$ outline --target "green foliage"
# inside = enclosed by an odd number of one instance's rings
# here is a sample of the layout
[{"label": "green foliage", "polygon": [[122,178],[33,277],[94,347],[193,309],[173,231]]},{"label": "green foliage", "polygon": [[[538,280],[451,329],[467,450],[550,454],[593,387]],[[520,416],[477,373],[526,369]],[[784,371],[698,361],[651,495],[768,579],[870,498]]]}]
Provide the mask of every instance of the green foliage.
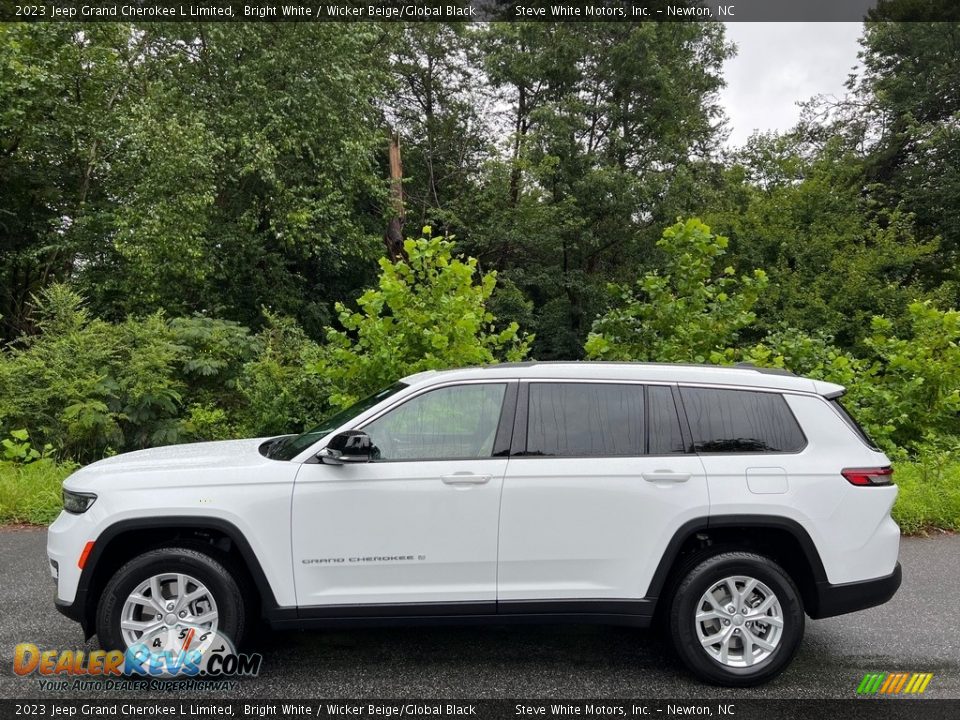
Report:
[{"label": "green foliage", "polygon": [[501,103],[511,134],[505,143],[494,135],[487,141],[496,148],[476,174],[475,187],[450,203],[458,223],[453,226],[465,249],[518,286],[534,304],[534,325],[524,326],[538,335],[532,353],[541,359],[577,359],[593,318],[604,309],[606,284],[650,267],[646,232],[676,174],[717,145],[722,62],[733,52],[718,23],[490,23],[477,36],[478,62]]},{"label": "green foliage", "polygon": [[318,369],[322,359],[321,347],[307,337],[303,330],[292,319],[278,316],[265,311],[267,322],[257,337],[259,348],[257,356],[245,365],[237,386],[243,403],[236,416],[242,435],[263,436],[302,431],[328,413],[331,389],[328,379]]},{"label": "green foliage", "polygon": [[946,437],[960,438],[960,311],[940,311],[928,303],[912,303],[908,309],[908,324],[902,337],[898,337],[890,320],[881,317],[873,318],[871,337],[866,341],[879,366],[872,380],[880,389],[883,405],[875,408],[877,414],[885,410],[894,426],[890,441],[902,448],[917,449],[925,442],[935,442]]},{"label": "green foliage", "polygon": [[911,534],[923,533],[934,529],[960,531],[960,462],[956,460],[958,447],[956,445],[951,451],[923,452],[914,462],[899,462],[895,464],[894,478],[898,488],[898,495],[892,514],[904,533]]},{"label": "green foliage", "polygon": [[[888,207],[903,206],[915,215],[917,227],[925,236],[941,238],[939,253],[925,266],[923,276],[932,280],[957,280],[960,255],[960,209],[956,200],[960,193],[960,55],[956,50],[960,35],[957,4],[951,0],[929,0],[925,4],[906,0],[886,0],[869,13],[874,21],[865,24],[861,42],[863,70],[850,84],[854,95],[837,131],[853,136],[854,141],[867,140],[865,174],[871,197]],[[928,17],[949,18],[954,22],[895,22],[906,12],[914,12],[923,7]]]},{"label": "green foliage", "polygon": [[53,447],[49,444],[45,445],[42,452],[33,447],[29,440],[29,432],[24,429],[10,430],[9,438],[4,438],[0,443],[3,449],[2,460],[25,464],[48,457],[52,452]]},{"label": "green foliage", "polygon": [[718,277],[714,277],[714,267],[725,252],[728,238],[715,235],[698,219],[679,222],[666,230],[657,245],[665,254],[663,274],[657,271],[647,273],[632,286],[612,285],[615,306],[595,321],[585,346],[587,357],[598,359],[697,362],[720,362],[731,353],[739,331],[754,321],[753,307],[768,281],[762,269],[737,279],[733,267],[726,266]]},{"label": "green foliage", "polygon": [[28,464],[16,462],[0,461],[0,524],[13,523],[47,524],[55,518],[62,508],[61,487],[64,479],[78,467],[72,463],[56,463],[52,458],[42,458]]},{"label": "green foliage", "polygon": [[5,427],[26,427],[43,442],[52,444],[62,456],[80,458],[96,457],[109,448],[125,448],[172,442],[177,438],[177,414],[183,385],[173,373],[180,352],[164,319],[158,314],[139,320],[129,319],[116,326],[90,317],[78,294],[62,285],[52,285],[37,298],[36,321],[40,334],[26,338],[8,353],[0,380],[0,416]]},{"label": "green foliage", "polygon": [[358,310],[352,311],[342,304],[336,305],[343,330],[328,328],[324,361],[316,370],[323,372],[335,391],[330,401],[336,405],[345,406],[403,376],[424,370],[487,364],[503,359],[520,360],[527,354],[531,337],[520,333],[516,322],[498,330],[495,317],[486,307],[496,284],[496,272],[478,275],[476,259],[454,257],[452,244],[448,239],[432,236],[430,227],[423,227],[423,238],[404,242],[407,261],[394,263],[382,258],[379,285],[363,293],[357,301]]},{"label": "green foliage", "polygon": [[912,216],[903,210],[879,205],[863,192],[863,160],[851,149],[835,139],[816,149],[805,135],[798,132],[780,136],[754,136],[721,175],[721,187],[704,207],[704,220],[717,231],[730,237],[730,263],[741,269],[763,267],[771,280],[756,306],[759,330],[773,330],[785,324],[808,332],[827,332],[844,348],[860,350],[874,314],[901,317],[912,300],[941,292],[946,300],[950,295],[938,286],[918,282],[922,269],[938,251],[938,241],[917,235]]},{"label": "green foliage", "polygon": [[831,337],[824,334],[809,335],[794,328],[769,334],[763,342],[745,352],[741,357],[762,366],[782,367],[803,375],[840,384],[848,388],[845,403],[876,442],[889,453],[901,457],[940,445],[956,446],[960,437],[960,313],[954,310],[942,311],[925,302],[910,304],[901,336],[896,334],[894,325],[887,317],[873,317],[871,332],[865,343],[868,351],[860,358],[835,346]]},{"label": "green foliage", "polygon": [[60,457],[86,459],[98,457],[108,450],[124,450],[166,444],[197,437],[201,424],[196,416],[185,425],[182,415],[184,397],[202,405],[220,404],[227,408],[237,405],[236,382],[245,361],[253,355],[255,347],[247,329],[230,322],[198,317],[167,320],[159,313],[143,318],[131,317],[116,325],[91,317],[78,293],[63,285],[51,285],[37,298],[34,318],[40,334],[26,337],[0,357],[0,429],[26,427],[37,437],[55,447]]},{"label": "green foliage", "polygon": [[178,317],[198,312],[256,324],[262,304],[295,317],[316,333],[328,319],[331,303],[368,281],[381,229],[380,205],[386,190],[378,167],[383,103],[391,81],[389,61],[394,40],[369,24],[348,28],[323,24],[280,27],[252,24],[181,25],[112,23],[56,24],[9,23],[0,29],[0,326],[0,339],[10,340],[29,330],[29,297],[54,280],[69,280],[84,293],[98,316],[115,319],[162,310]]}]

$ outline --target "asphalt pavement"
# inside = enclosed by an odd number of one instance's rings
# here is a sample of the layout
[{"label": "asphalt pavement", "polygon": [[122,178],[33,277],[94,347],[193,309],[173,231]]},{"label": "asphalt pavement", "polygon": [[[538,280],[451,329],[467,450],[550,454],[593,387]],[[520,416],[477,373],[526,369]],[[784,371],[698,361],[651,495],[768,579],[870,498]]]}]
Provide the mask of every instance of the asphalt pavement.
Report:
[{"label": "asphalt pavement", "polygon": [[[260,677],[242,680],[227,697],[240,698],[603,698],[850,698],[866,672],[933,672],[925,697],[960,699],[960,536],[904,539],[900,551],[904,577],[900,592],[885,606],[840,617],[808,622],[805,637],[794,663],[782,676],[761,688],[733,690],[703,685],[686,674],[654,632],[613,627],[560,625],[370,629],[342,631],[261,633],[251,649],[265,655]],[[47,569],[43,529],[0,529],[0,698],[83,698],[74,691],[41,692],[36,676],[18,677],[12,671],[14,645],[30,641],[43,649],[96,649],[95,643],[84,643],[79,626],[57,613],[53,605],[54,586]],[[100,696],[122,699],[124,693],[104,691]]]}]

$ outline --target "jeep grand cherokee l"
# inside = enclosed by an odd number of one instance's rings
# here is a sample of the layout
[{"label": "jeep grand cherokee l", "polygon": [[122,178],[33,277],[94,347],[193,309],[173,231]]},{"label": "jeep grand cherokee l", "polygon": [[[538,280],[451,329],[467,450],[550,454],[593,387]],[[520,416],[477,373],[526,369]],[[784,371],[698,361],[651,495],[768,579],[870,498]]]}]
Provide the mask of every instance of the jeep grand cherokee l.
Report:
[{"label": "jeep grand cherokee l", "polygon": [[139,644],[176,652],[189,630],[224,634],[239,643],[252,623],[262,618],[277,629],[393,623],[573,621],[665,627],[684,665],[705,681],[742,686],[764,682],[785,669],[801,642],[805,620],[850,612],[888,601],[900,585],[899,529],[889,515],[896,495],[890,463],[839,404],[842,386],[750,367],[726,368],[632,363],[522,363],[412,375],[297,436],[164,447],[106,458],[76,472],[64,482],[64,510],[49,530],[48,552],[58,608],[111,650]]}]

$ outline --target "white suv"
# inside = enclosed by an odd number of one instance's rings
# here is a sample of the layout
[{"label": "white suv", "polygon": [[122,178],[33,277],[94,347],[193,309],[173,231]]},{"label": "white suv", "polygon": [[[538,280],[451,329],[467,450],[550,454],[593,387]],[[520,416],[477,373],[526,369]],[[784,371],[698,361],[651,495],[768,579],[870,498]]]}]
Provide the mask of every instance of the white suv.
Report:
[{"label": "white suv", "polygon": [[841,614],[886,602],[900,586],[899,529],[889,515],[896,496],[890,464],[838,402],[841,386],[756,368],[617,363],[523,363],[411,375],[299,436],[166,447],[111,457],[81,469],[64,483],[64,511],[49,529],[48,555],[57,586],[57,607],[112,650],[140,644],[175,651],[189,630],[212,630],[238,641],[259,617],[278,629],[392,623],[572,621],[667,627],[682,661],[704,681],[742,686],[763,682],[781,672],[796,653],[805,620]]}]

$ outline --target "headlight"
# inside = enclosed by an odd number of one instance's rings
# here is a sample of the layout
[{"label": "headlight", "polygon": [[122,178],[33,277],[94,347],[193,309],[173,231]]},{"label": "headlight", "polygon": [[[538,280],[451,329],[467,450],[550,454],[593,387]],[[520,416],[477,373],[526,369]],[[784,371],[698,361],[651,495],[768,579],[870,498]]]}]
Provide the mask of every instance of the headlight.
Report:
[{"label": "headlight", "polygon": [[74,514],[81,514],[87,511],[95,501],[97,497],[95,494],[77,492],[63,489],[62,493],[64,510]]}]

